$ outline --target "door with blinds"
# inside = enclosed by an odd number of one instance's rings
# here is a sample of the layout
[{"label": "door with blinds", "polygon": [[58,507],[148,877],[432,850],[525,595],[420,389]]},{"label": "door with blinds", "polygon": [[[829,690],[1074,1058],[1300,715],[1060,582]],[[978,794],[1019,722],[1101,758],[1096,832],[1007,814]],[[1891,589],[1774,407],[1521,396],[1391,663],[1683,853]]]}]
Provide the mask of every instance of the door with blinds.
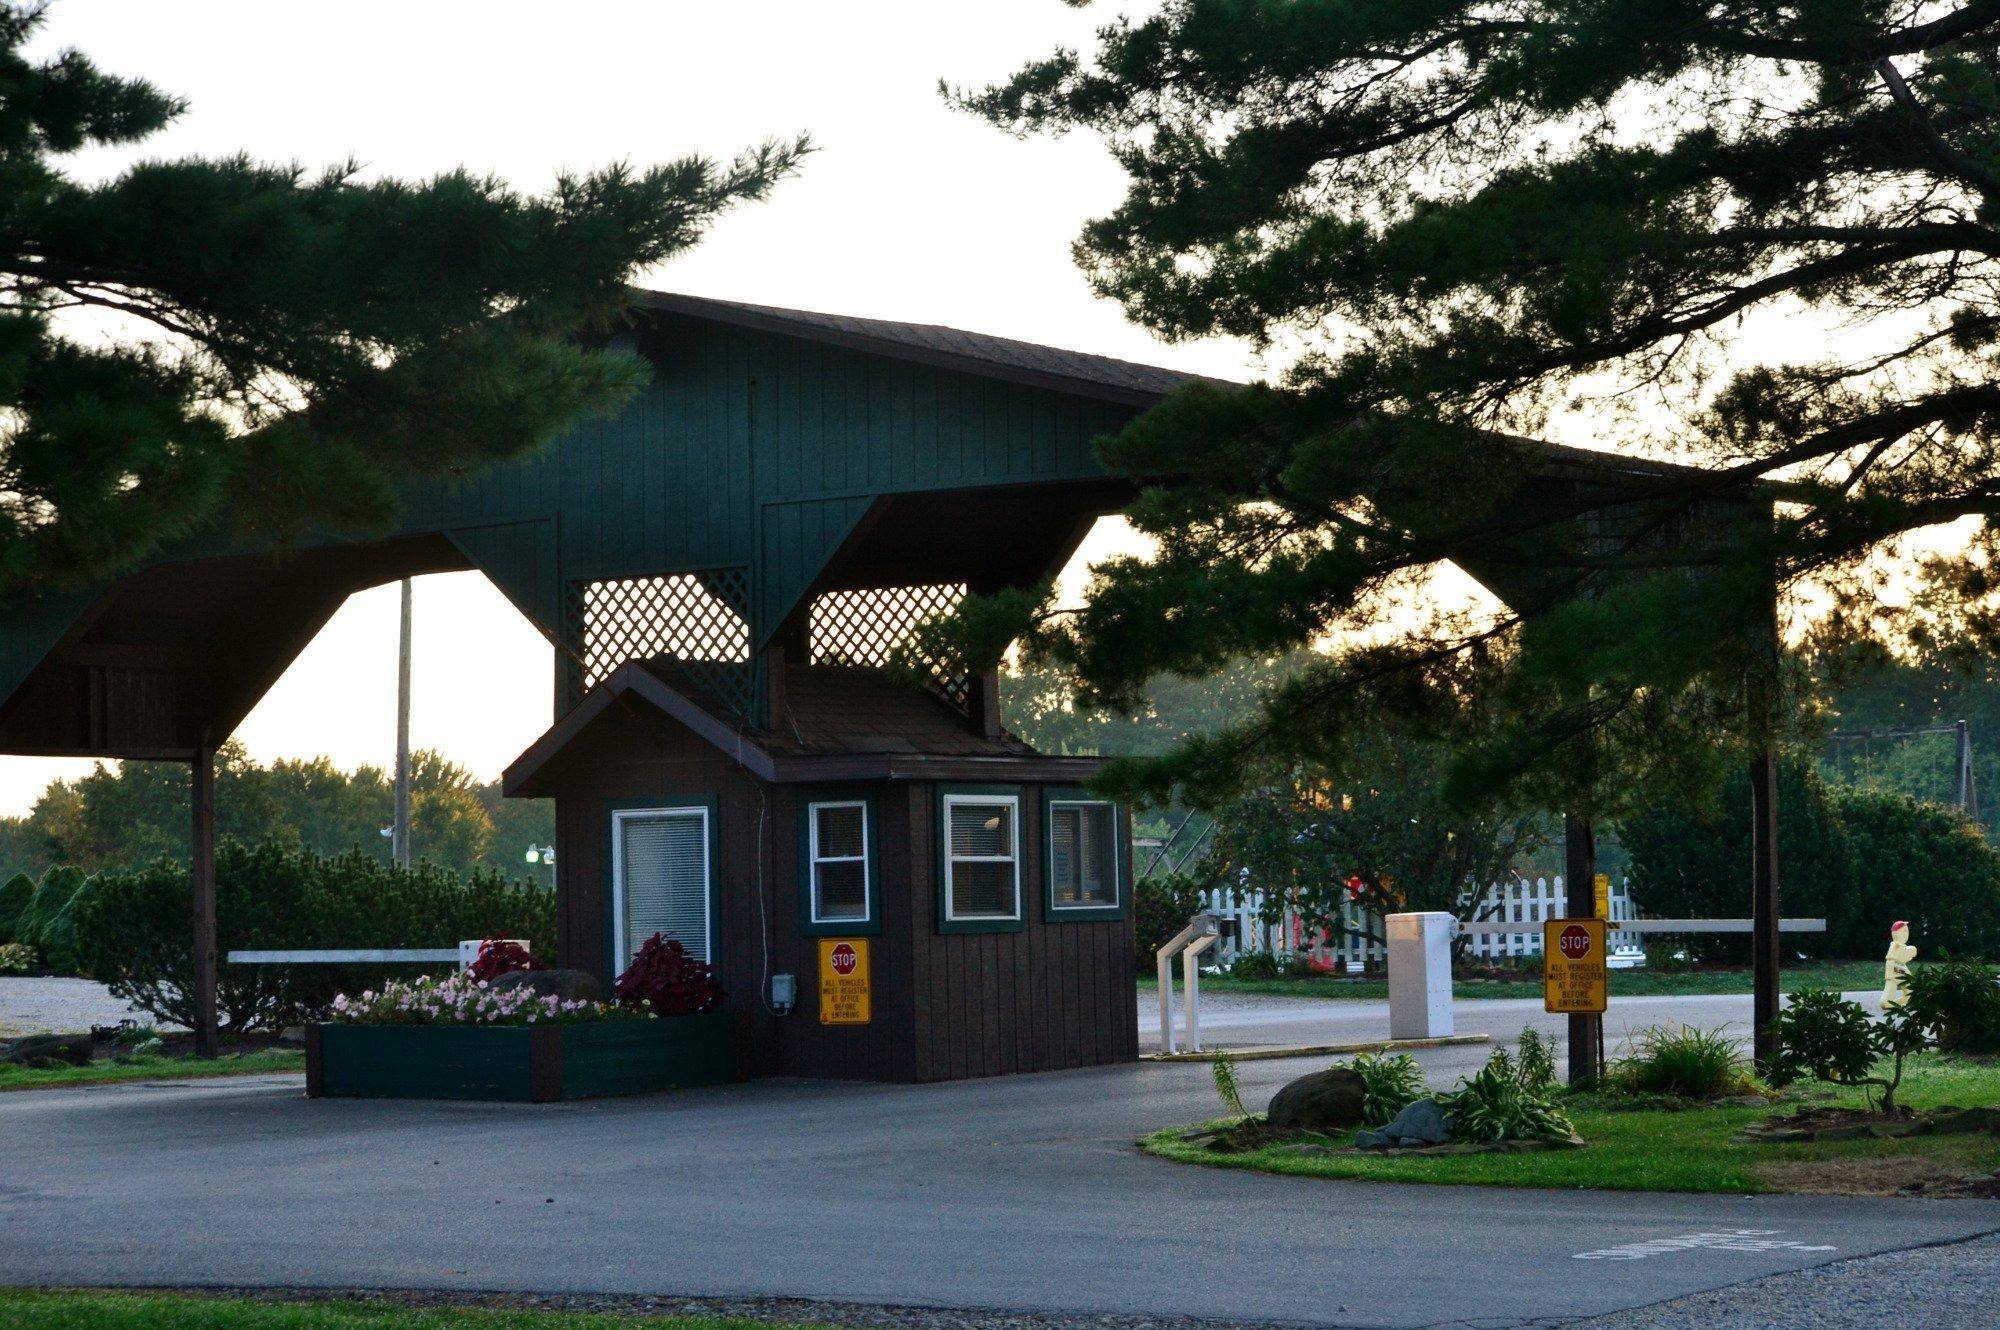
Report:
[{"label": "door with blinds", "polygon": [[656,932],[681,943],[692,956],[714,964],[711,898],[710,808],[695,806],[620,810],[613,814],[613,901],[617,970],[624,970],[642,943]]}]

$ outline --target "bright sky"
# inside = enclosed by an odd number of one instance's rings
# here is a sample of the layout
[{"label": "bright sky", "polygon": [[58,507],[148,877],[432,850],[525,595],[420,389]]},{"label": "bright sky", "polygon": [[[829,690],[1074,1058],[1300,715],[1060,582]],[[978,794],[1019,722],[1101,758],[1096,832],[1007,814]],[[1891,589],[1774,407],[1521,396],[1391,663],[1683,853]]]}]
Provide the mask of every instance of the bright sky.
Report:
[{"label": "bright sky", "polygon": [[[571,0],[560,6],[493,0],[475,7],[390,0],[176,0],[62,0],[53,10],[41,49],[77,46],[111,71],[144,76],[192,102],[182,121],[134,155],[93,154],[74,166],[83,177],[111,173],[132,156],[248,154],[316,166],[355,157],[374,173],[419,176],[462,164],[538,190],[561,168],[667,160],[695,150],[723,156],[763,138],[810,130],[822,149],[770,202],[728,217],[701,247],[649,277],[659,288],[801,308],[938,323],[1232,377],[1256,373],[1250,353],[1231,343],[1162,347],[1087,290],[1068,253],[1079,226],[1121,196],[1121,173],[1092,139],[1016,141],[940,102],[936,82],[987,83],[1059,45],[1081,45],[1105,11],[1078,13],[1053,0],[993,0],[977,5],[926,0],[730,0]],[[492,777],[549,723],[551,655],[544,642],[477,573],[421,579],[417,593],[412,738]],[[327,754],[344,767],[392,760],[396,594],[389,586],[353,597],[244,723],[238,735],[260,759]],[[0,757],[0,814],[24,812],[51,778],[88,771],[90,762]],[[1101,525],[1083,556],[1122,546],[1120,531]]]}]

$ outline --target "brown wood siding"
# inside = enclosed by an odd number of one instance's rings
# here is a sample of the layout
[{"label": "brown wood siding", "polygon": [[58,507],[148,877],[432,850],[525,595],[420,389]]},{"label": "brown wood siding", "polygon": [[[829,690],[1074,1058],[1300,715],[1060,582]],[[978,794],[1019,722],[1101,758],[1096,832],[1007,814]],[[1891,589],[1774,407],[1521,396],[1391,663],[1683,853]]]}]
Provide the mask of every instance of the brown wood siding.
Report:
[{"label": "brown wood siding", "polygon": [[937,841],[941,806],[936,785],[912,784],[906,822],[914,865],[926,878],[921,895],[927,909],[908,934],[916,966],[915,1021],[917,1080],[935,1080],[1010,1074],[1134,1060],[1138,1054],[1133,929],[1131,918],[1077,922],[1048,922],[1044,904],[1042,786],[1021,785],[1024,925],[1017,933],[940,934],[937,928]]}]

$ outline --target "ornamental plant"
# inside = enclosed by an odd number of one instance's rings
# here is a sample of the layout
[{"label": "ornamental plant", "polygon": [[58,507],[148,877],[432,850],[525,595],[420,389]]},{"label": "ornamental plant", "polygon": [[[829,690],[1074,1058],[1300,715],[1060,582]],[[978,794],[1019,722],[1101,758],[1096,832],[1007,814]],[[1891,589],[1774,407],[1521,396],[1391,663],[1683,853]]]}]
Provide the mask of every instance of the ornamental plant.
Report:
[{"label": "ornamental plant", "polygon": [[[1793,995],[1770,1027],[1777,1046],[1766,1077],[1779,1088],[1808,1076],[1820,1081],[1879,1092],[1881,1112],[1893,1113],[1906,1057],[1924,1046],[1927,1035],[1922,1021],[1905,1012],[1887,1011],[1879,1020],[1871,1018],[1860,1005],[1828,990],[1806,990]],[[1886,1075],[1876,1069],[1887,1062]]]},{"label": "ornamental plant", "polygon": [[2000,1053],[2000,972],[1990,966],[1967,961],[1948,960],[1914,967],[1908,975],[1909,1000],[1907,1010],[1937,1041],[1940,1048],[1951,1052],[1977,1054]]},{"label": "ornamental plant", "polygon": [[442,979],[427,976],[411,981],[393,981],[352,998],[344,994],[334,999],[329,1019],[335,1023],[410,1025],[482,1025],[503,1026],[639,1018],[646,1013],[595,1001],[562,999],[554,995],[540,995],[527,988],[499,990],[463,971]]},{"label": "ornamental plant", "polygon": [[502,975],[517,972],[542,970],[548,968],[546,963],[532,954],[526,946],[508,939],[490,937],[482,941],[477,957],[465,972],[479,982],[490,983]]},{"label": "ornamental plant", "polygon": [[1421,1068],[1409,1053],[1376,1055],[1360,1054],[1353,1059],[1353,1068],[1363,1081],[1362,1127],[1371,1129],[1382,1127],[1423,1094],[1424,1084]]},{"label": "ornamental plant", "polygon": [[1501,1048],[1476,1075],[1462,1081],[1457,1089],[1439,1099],[1455,1142],[1494,1143],[1513,1140],[1566,1140],[1576,1136],[1575,1126],[1553,1100],[1553,1086],[1535,1084],[1535,1070],[1525,1068]]},{"label": "ornamental plant", "polygon": [[725,993],[709,965],[690,955],[678,940],[668,939],[656,932],[642,944],[628,969],[617,979],[613,992],[619,1004],[663,1017],[708,1012],[720,1008]]}]

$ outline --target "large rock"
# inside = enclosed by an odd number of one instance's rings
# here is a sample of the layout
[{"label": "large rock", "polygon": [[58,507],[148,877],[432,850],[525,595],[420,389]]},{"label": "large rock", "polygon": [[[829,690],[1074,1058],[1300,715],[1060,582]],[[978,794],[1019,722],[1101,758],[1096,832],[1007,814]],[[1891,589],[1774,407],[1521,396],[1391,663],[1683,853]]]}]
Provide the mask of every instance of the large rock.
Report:
[{"label": "large rock", "polygon": [[1441,1108],[1434,1099],[1426,1097],[1413,1101],[1381,1128],[1357,1133],[1354,1144],[1360,1149],[1407,1148],[1445,1144],[1449,1139],[1449,1127]]},{"label": "large rock", "polygon": [[588,972],[568,969],[545,969],[528,971],[516,971],[501,975],[492,981],[490,987],[497,990],[528,988],[539,996],[554,996],[565,1001],[602,1001],[602,988],[596,977]]},{"label": "large rock", "polygon": [[45,1034],[25,1037],[0,1050],[0,1062],[28,1065],[49,1064],[87,1065],[93,1060],[94,1042],[89,1034]]},{"label": "large rock", "polygon": [[1266,1117],[1269,1127],[1329,1132],[1345,1130],[1360,1124],[1363,1115],[1364,1083],[1360,1075],[1350,1068],[1336,1067],[1306,1075],[1283,1086],[1271,1100]]}]

